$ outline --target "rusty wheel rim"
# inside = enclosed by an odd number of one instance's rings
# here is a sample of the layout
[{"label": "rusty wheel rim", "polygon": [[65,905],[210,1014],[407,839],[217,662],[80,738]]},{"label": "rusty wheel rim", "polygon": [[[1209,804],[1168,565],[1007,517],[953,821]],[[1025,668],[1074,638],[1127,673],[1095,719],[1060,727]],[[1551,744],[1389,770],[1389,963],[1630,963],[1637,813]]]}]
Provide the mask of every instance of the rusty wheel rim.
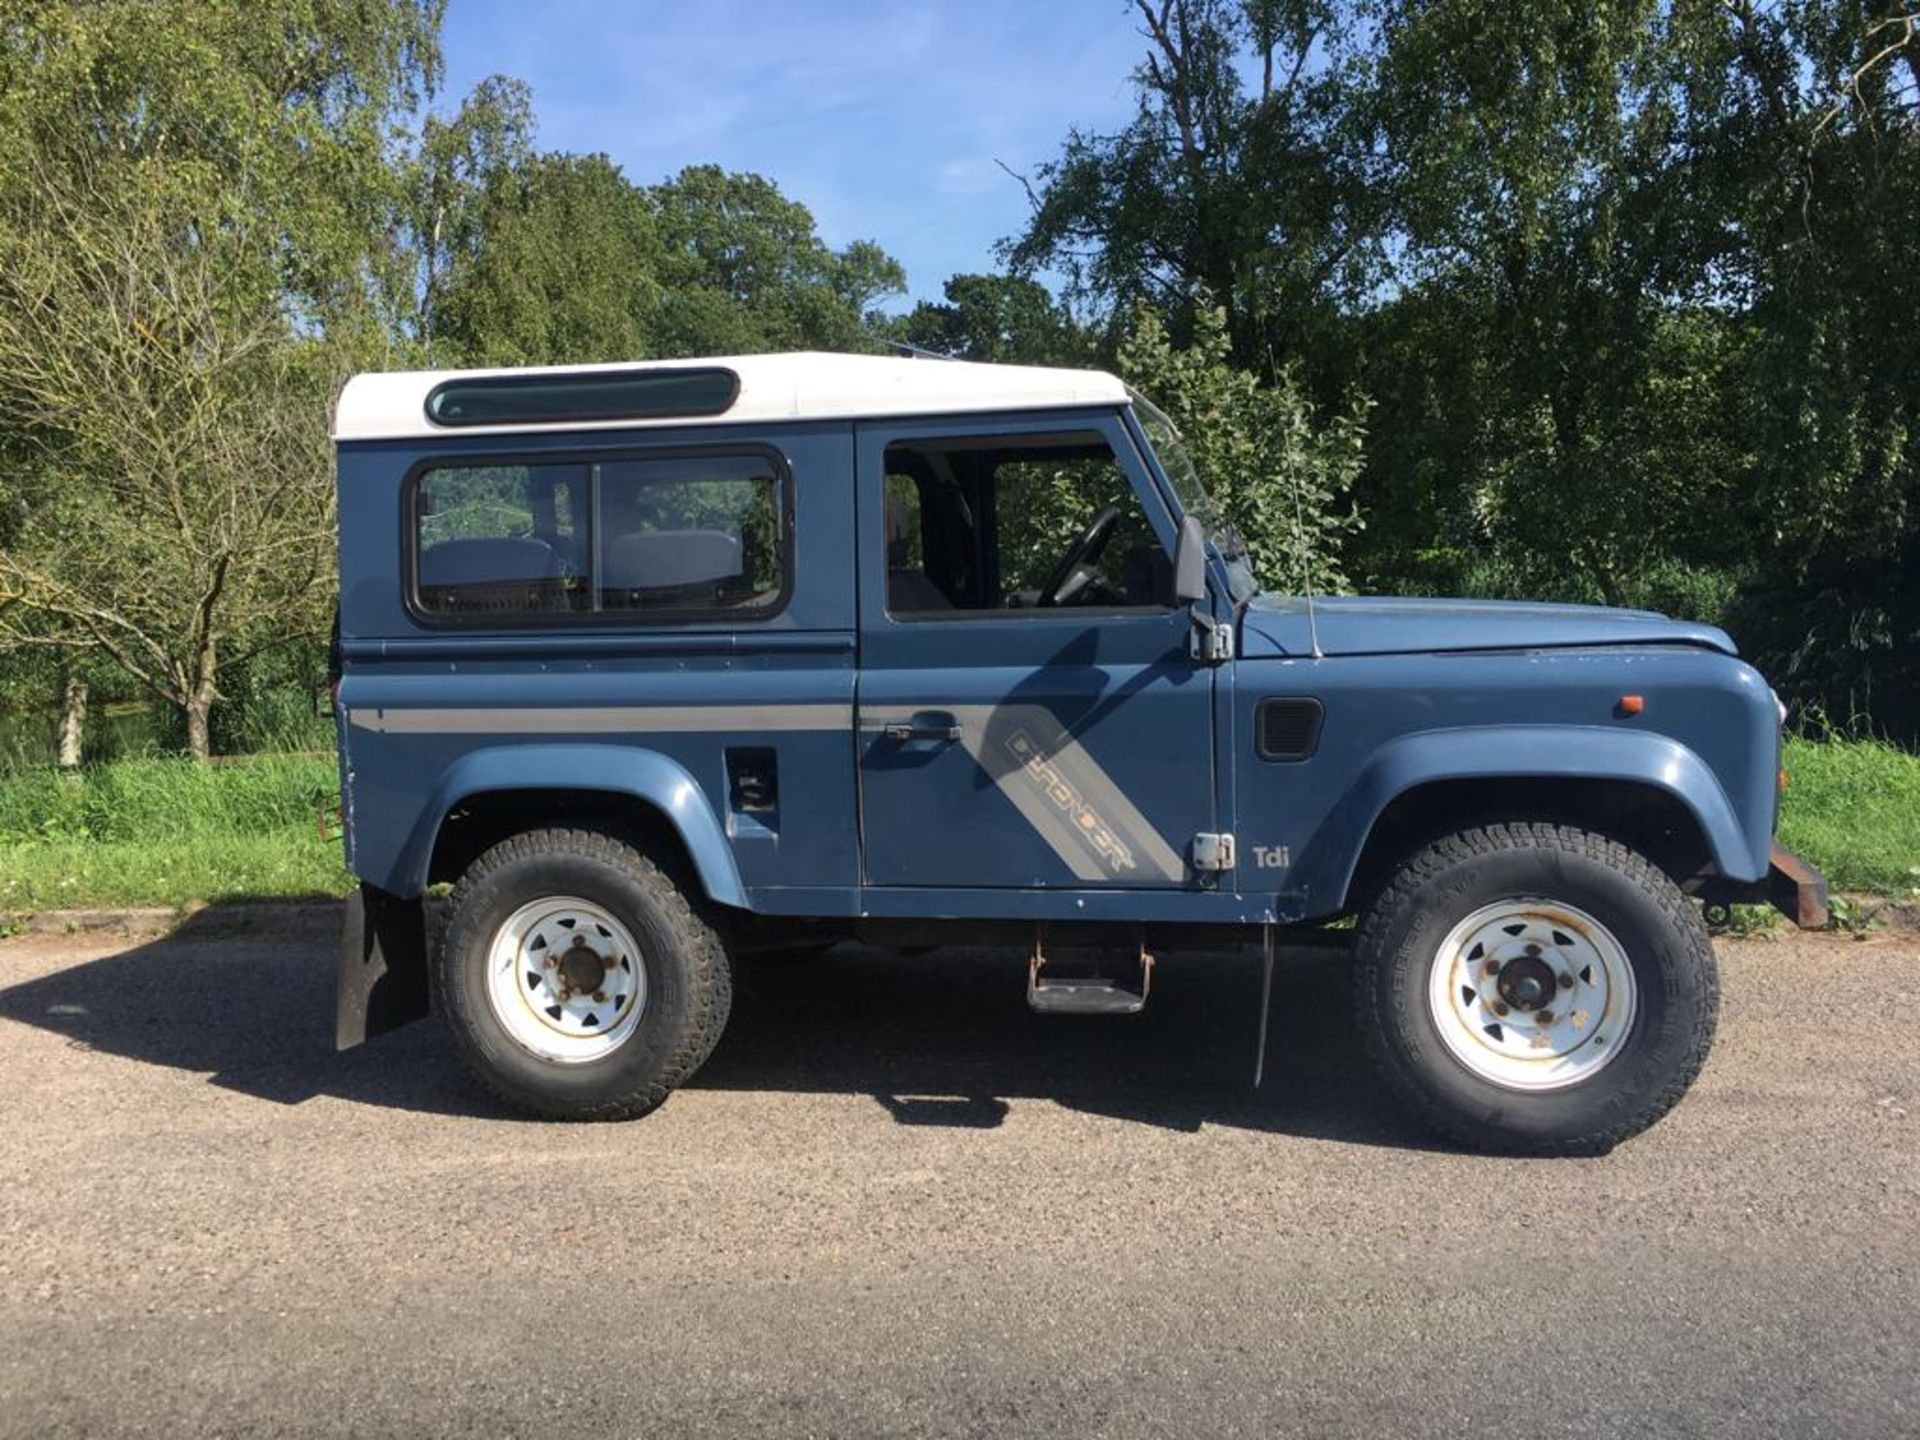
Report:
[{"label": "rusty wheel rim", "polygon": [[647,970],[629,929],[603,906],[575,897],[545,897],[518,908],[495,932],[488,950],[486,993],[495,1017],[512,1041],[540,1058],[562,1064],[588,1063],[611,1055],[631,1038],[647,1006]]},{"label": "rusty wheel rim", "polygon": [[1428,990],[1429,1012],[1440,1038],[1453,1058],[1475,1076],[1506,1089],[1528,1092],[1561,1090],[1587,1082],[1613,1062],[1629,1034],[1637,1008],[1637,987],[1630,961],[1618,939],[1594,917],[1574,906],[1538,898],[1513,898],[1479,908],[1452,927],[1431,962]]}]

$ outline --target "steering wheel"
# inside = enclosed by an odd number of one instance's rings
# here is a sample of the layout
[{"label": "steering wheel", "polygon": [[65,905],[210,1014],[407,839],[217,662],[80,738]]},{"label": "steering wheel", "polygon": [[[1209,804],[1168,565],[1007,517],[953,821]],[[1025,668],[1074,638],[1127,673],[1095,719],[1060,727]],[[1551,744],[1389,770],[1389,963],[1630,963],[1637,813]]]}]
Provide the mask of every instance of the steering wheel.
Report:
[{"label": "steering wheel", "polygon": [[1040,592],[1037,604],[1042,607],[1059,606],[1083,589],[1090,578],[1093,564],[1110,538],[1121,516],[1119,507],[1110,505],[1100,511],[1077,537],[1049,575]]}]

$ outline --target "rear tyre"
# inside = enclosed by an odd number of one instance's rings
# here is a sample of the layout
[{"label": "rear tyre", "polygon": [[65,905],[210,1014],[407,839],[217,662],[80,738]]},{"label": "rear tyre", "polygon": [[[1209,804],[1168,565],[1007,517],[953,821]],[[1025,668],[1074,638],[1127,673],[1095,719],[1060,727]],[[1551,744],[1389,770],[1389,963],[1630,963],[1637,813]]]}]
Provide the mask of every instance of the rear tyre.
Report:
[{"label": "rear tyre", "polygon": [[1355,999],[1362,1032],[1386,1080],[1431,1127],[1474,1148],[1525,1155],[1601,1154],[1648,1127],[1679,1102],[1705,1062],[1718,1015],[1718,975],[1708,934],[1695,907],[1660,869],[1621,843],[1567,826],[1508,824],[1468,830],[1439,840],[1406,862],[1367,912],[1356,938]]},{"label": "rear tyre", "polygon": [[733,995],[728,957],[717,935],[668,876],[627,844],[598,832],[552,829],[514,835],[482,854],[456,886],[433,964],[438,1000],[464,1062],[484,1086],[511,1105],[545,1119],[612,1120],[638,1117],[655,1108],[709,1056],[724,1028]]}]

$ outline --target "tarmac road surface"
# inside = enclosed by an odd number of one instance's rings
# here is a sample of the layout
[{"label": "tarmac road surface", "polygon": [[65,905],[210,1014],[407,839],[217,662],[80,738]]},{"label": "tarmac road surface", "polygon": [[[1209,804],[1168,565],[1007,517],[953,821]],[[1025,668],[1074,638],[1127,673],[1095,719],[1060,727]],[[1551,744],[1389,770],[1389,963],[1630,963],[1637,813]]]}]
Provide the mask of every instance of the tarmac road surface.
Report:
[{"label": "tarmac road surface", "polygon": [[1285,958],[1266,1089],[1249,1093],[1257,977],[1253,955],[1164,961],[1147,1014],[1101,1021],[1028,1015],[1019,956],[981,952],[906,959],[849,949],[814,962],[748,962],[731,1031],[705,1072],[649,1120],[620,1126],[554,1127],[504,1116],[463,1079],[438,1028],[421,1025],[344,1056],[331,1052],[331,933],[227,935],[194,924],[169,939],[25,936],[0,944],[0,1435],[1167,1435],[1884,1436],[1920,1434],[1920,950],[1914,936],[1722,944],[1726,1004],[1715,1056],[1691,1098],[1648,1135],[1597,1161],[1487,1159],[1431,1146],[1375,1086],[1348,1018],[1339,957],[1310,951]]}]

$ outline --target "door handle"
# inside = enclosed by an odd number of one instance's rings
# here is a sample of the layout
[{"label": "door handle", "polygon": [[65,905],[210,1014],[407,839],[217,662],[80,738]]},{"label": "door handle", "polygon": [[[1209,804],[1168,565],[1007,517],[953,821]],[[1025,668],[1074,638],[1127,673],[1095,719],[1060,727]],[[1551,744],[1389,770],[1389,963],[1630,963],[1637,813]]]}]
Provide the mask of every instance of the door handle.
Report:
[{"label": "door handle", "polygon": [[962,728],[958,723],[919,725],[901,723],[883,726],[881,733],[885,739],[896,742],[927,741],[954,742],[962,737]]}]

